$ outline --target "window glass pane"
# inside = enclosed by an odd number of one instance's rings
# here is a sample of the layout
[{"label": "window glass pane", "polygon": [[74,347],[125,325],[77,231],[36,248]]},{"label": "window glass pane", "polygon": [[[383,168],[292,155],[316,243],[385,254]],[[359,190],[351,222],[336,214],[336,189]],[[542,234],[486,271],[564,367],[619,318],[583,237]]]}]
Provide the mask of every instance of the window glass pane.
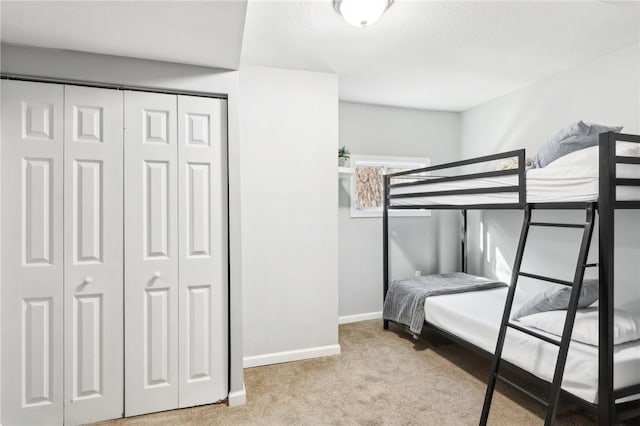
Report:
[{"label": "window glass pane", "polygon": [[[405,171],[419,168],[424,166],[418,164],[410,165],[405,168],[399,168],[395,167],[387,169],[386,174],[391,174]],[[414,176],[400,176],[402,177],[397,177],[393,179],[392,184],[398,183],[413,182],[417,180]]]},{"label": "window glass pane", "polygon": [[[355,155],[351,158],[355,174],[350,178],[350,197],[351,217],[381,217],[383,212],[384,196],[384,176],[392,173],[426,167],[430,163],[428,158],[410,157],[359,156]],[[430,174],[423,172],[411,175],[401,176],[390,180],[390,184],[395,184],[423,179]],[[390,216],[426,216],[430,215],[429,211],[417,210],[390,210]]]}]

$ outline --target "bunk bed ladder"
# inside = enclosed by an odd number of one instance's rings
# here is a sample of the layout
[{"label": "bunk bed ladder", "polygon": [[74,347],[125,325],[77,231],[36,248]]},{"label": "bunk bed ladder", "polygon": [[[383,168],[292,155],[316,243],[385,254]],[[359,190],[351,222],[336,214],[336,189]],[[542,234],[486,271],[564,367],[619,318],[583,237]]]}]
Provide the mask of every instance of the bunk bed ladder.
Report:
[{"label": "bunk bed ladder", "polygon": [[[584,276],[585,269],[596,265],[587,263],[587,259],[591,241],[596,206],[591,202],[586,208],[586,219],[584,223],[578,224],[535,222],[531,222],[531,207],[526,207],[510,285],[508,292],[488,383],[480,422],[481,426],[486,425],[496,384],[498,380],[523,393],[546,407],[545,425],[549,426],[554,423],[561,390],[561,386],[570,342]],[[572,290],[561,339],[558,341],[511,322],[510,317],[518,279],[522,276],[568,286],[572,286]],[[502,353],[508,328],[524,333],[559,347],[553,379],[549,389],[548,399],[545,400],[533,394],[499,374]],[[521,265],[529,230],[531,226],[578,228],[584,229],[573,281],[567,281],[529,273],[521,272]]]}]

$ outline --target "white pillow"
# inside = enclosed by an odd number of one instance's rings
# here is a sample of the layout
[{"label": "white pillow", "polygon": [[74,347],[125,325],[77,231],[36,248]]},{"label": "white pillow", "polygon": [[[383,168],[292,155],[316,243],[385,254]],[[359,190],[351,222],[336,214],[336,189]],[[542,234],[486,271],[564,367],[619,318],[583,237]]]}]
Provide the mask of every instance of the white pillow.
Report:
[{"label": "white pillow", "polygon": [[[546,166],[548,168],[563,167],[581,165],[592,165],[597,166],[599,162],[599,146],[594,146],[582,149],[563,156],[553,161]],[[617,142],[616,147],[616,155],[621,156],[640,156],[640,144],[629,142]]]},{"label": "white pillow", "polygon": [[[572,336],[572,340],[591,345],[598,346],[598,308],[586,308],[577,311]],[[640,339],[640,314],[616,309],[614,312],[614,344],[619,344]],[[566,312],[565,310],[557,310],[538,313],[520,318],[518,321],[526,325],[546,332],[561,337],[563,330]]]}]

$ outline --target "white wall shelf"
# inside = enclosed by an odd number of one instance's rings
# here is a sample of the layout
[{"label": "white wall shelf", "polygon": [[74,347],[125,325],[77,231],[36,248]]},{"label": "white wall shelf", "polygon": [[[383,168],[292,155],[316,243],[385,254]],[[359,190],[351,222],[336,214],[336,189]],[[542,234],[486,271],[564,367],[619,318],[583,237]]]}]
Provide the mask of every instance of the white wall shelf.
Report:
[{"label": "white wall shelf", "polygon": [[338,167],[338,170],[339,178],[345,178],[349,177],[355,173],[355,168],[343,167]]}]

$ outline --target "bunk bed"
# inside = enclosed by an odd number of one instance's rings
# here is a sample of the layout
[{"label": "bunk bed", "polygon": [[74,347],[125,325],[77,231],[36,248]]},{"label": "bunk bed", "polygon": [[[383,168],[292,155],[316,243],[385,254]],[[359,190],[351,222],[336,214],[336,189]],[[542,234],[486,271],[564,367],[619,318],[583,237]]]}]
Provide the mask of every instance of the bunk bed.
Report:
[{"label": "bunk bed", "polygon": [[[384,175],[383,228],[383,282],[385,300],[390,286],[389,265],[389,212],[393,210],[420,209],[460,210],[462,214],[461,271],[467,273],[467,211],[505,209],[525,211],[510,286],[467,293],[441,295],[425,299],[425,326],[458,343],[494,360],[480,423],[486,424],[495,382],[499,379],[537,401],[548,406],[545,424],[553,424],[560,395],[595,415],[599,425],[608,425],[640,416],[640,340],[614,346],[614,243],[615,211],[622,209],[640,209],[640,156],[621,155],[615,150],[618,142],[640,145],[640,136],[608,132],[599,134],[596,173],[589,173],[566,180],[556,172],[543,169],[526,170],[524,149]],[[543,282],[581,286],[585,269],[598,268],[598,346],[590,346],[570,339],[579,296],[572,294],[561,343],[546,333],[515,325],[510,320],[511,309],[519,307],[531,294],[516,291],[518,277],[524,276]],[[574,282],[567,282],[520,270],[529,227],[536,226],[580,227],[584,230]],[[531,215],[534,210],[577,210],[585,210],[585,222],[578,225],[534,222]],[[551,394],[547,402],[497,373],[504,367],[535,383],[551,386]],[[597,263],[588,264],[586,260],[597,211],[599,250]],[[518,166],[504,170],[486,170],[487,164],[516,157]],[[389,320],[384,320],[384,329],[389,328]],[[563,352],[562,369],[557,369]],[[550,343],[560,347],[557,352]],[[472,173],[460,171],[472,168]]]}]

